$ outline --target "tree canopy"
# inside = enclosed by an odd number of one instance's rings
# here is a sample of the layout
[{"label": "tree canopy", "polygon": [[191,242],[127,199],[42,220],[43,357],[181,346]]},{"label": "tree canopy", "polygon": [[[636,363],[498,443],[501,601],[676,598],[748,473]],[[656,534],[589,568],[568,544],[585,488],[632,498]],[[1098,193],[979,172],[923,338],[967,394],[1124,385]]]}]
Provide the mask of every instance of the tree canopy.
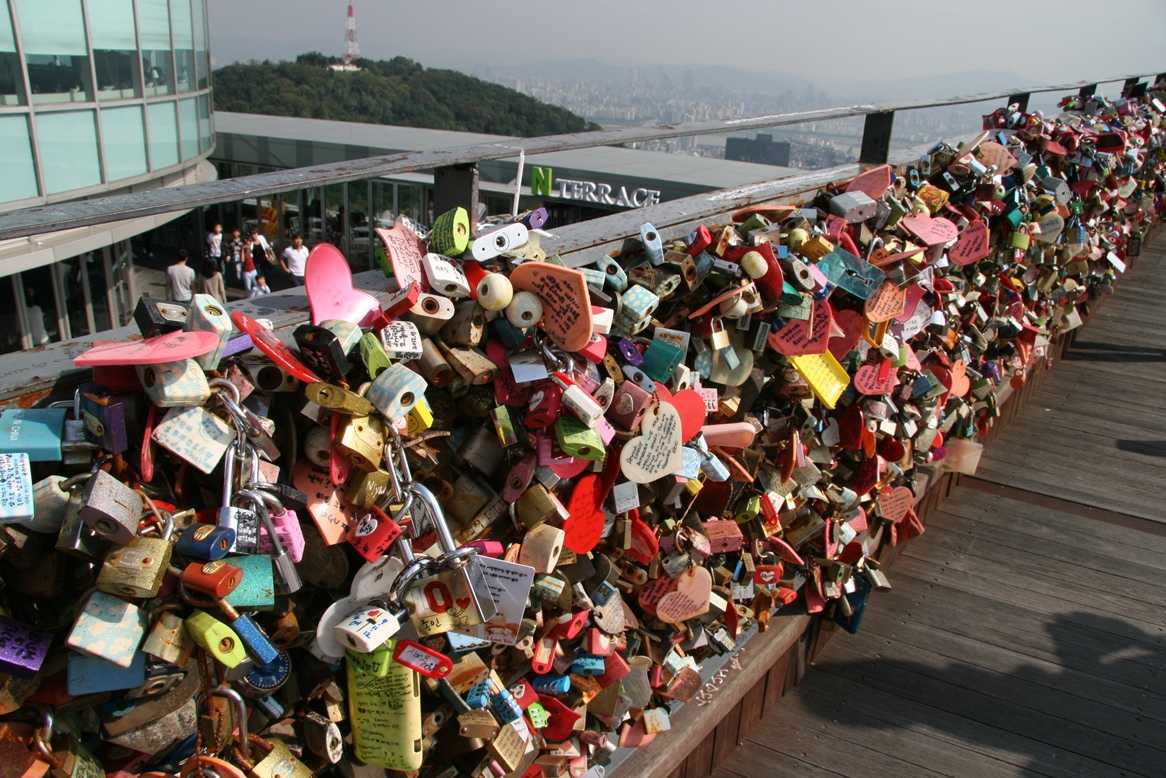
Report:
[{"label": "tree canopy", "polygon": [[214,104],[215,110],[408,126],[520,136],[532,136],[597,129],[594,125],[567,110],[547,104],[508,88],[451,70],[426,68],[404,56],[386,60],[360,59],[358,72],[338,72],[328,68],[341,60],[315,52],[300,55],[295,62],[264,62],[236,63],[214,71]]}]

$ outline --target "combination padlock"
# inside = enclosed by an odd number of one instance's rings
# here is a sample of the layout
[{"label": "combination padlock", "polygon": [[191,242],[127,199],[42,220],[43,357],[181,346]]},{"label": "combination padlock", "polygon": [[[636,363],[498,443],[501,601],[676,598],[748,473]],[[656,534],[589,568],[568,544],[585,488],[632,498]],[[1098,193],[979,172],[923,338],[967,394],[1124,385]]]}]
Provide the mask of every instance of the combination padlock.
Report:
[{"label": "combination padlock", "polygon": [[267,529],[274,551],[271,557],[276,574],[276,587],[279,594],[292,594],[300,590],[303,584],[295,563],[285,549],[268,512],[263,494],[251,489],[243,489],[238,494],[238,498],[250,503],[263,526]]}]

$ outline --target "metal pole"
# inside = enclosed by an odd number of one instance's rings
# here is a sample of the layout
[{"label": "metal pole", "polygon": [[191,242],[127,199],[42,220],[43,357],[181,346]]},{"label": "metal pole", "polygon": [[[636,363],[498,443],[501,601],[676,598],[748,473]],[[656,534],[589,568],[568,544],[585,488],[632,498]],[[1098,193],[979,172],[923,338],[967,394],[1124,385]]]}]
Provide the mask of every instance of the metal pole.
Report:
[{"label": "metal pole", "polygon": [[894,116],[894,111],[886,111],[866,115],[859,162],[866,164],[882,165],[886,163],[889,157],[890,146]]}]

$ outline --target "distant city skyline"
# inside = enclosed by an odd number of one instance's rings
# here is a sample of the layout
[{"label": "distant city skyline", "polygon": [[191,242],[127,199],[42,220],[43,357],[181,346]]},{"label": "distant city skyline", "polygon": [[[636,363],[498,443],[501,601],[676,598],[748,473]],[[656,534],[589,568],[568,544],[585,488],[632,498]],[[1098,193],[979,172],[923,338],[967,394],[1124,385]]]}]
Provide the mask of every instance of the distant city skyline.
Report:
[{"label": "distant city skyline", "polygon": [[[930,79],[941,89],[946,75],[977,71],[1021,78],[1019,83],[1003,81],[973,88],[1005,88],[1166,69],[1160,38],[1166,30],[1166,4],[1158,0],[1110,0],[1104,3],[1077,3],[1070,11],[1062,0],[1030,0],[1022,4],[998,0],[942,5],[920,0],[883,0],[877,4],[824,0],[814,3],[757,3],[729,0],[711,6],[691,0],[593,0],[577,4],[558,4],[540,15],[530,5],[502,4],[486,8],[472,0],[450,0],[429,4],[355,1],[362,54],[369,58],[409,57],[426,66],[477,70],[483,66],[530,65],[582,58],[617,66],[726,66],[764,75],[787,75],[839,94],[857,82],[893,85],[898,79]],[[208,0],[213,58],[217,66],[247,59],[290,59],[311,49],[338,56],[344,52],[346,0],[253,0],[247,3]]]}]

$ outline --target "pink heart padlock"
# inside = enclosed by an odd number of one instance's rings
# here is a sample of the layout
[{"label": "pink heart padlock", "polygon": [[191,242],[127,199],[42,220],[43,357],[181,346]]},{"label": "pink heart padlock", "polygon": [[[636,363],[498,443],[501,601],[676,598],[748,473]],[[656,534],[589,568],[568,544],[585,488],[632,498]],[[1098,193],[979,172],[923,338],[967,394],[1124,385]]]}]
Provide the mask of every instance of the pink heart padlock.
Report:
[{"label": "pink heart padlock", "polygon": [[321,321],[337,319],[365,326],[369,325],[380,309],[378,300],[366,292],[353,288],[351,269],[343,254],[332,244],[322,243],[313,248],[307,259],[304,282],[313,324],[318,325]]}]

